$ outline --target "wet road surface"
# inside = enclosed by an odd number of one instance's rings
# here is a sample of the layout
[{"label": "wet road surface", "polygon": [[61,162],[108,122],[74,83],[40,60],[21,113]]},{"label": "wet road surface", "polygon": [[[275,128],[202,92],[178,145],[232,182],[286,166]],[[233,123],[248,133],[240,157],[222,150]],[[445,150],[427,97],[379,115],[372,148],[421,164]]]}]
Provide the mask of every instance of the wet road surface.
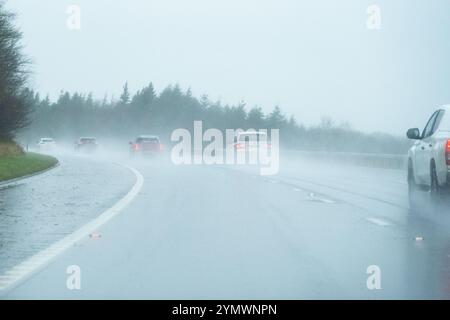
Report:
[{"label": "wet road surface", "polygon": [[[149,161],[137,161],[129,163],[144,176],[144,185],[138,195],[121,213],[98,230],[101,237],[97,239],[87,238],[58,256],[53,262],[13,289],[3,293],[3,298],[57,298],[61,299],[86,298],[187,299],[275,299],[336,298],[340,299],[450,298],[450,219],[444,214],[425,213],[412,216],[408,210],[406,177],[404,171],[318,164],[292,159],[281,164],[281,171],[277,176],[263,177],[253,167],[181,166]],[[103,205],[113,202],[133,183],[131,175],[121,174],[118,180],[115,176],[103,177],[106,173],[98,172],[98,177],[92,177],[92,191],[102,187],[109,197]],[[71,264],[81,268],[81,290],[69,290],[66,285],[68,275],[66,271]],[[367,289],[367,266],[378,265],[381,271],[381,290]],[[14,206],[8,206],[9,215],[16,212]],[[110,182],[96,181],[103,178]],[[47,204],[57,200],[50,198]]]},{"label": "wet road surface", "polygon": [[126,193],[133,183],[134,176],[127,169],[112,163],[79,156],[58,156],[60,163],[58,167],[43,174],[24,180],[15,183],[0,185],[0,275],[20,262],[74,231],[95,217],[118,200],[116,199]]}]

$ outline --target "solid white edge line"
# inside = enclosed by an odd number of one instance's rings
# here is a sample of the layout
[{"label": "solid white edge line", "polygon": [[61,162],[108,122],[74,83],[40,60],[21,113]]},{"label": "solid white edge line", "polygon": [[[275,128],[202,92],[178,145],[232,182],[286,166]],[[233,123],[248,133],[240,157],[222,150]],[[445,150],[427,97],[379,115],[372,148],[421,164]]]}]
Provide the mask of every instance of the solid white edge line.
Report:
[{"label": "solid white edge line", "polygon": [[142,188],[144,181],[142,174],[130,166],[118,163],[120,165],[132,171],[136,178],[136,182],[132,188],[127,194],[111,207],[105,211],[96,218],[83,226],[76,231],[53,244],[48,248],[43,250],[7,271],[2,275],[0,275],[0,293],[11,289],[30,277],[30,276],[50,263],[56,257],[80,241],[84,239],[91,233],[120,213],[138,194]]}]

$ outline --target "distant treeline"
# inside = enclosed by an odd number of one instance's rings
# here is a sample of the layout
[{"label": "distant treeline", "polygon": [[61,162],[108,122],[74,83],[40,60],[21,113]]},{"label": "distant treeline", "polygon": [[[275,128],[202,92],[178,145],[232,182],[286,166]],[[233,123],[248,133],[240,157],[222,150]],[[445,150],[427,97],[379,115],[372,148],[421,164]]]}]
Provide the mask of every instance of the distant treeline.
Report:
[{"label": "distant treeline", "polygon": [[25,144],[33,144],[41,137],[52,137],[61,141],[72,141],[81,136],[94,136],[100,139],[119,139],[127,141],[140,134],[158,134],[167,144],[172,130],[179,128],[191,129],[195,120],[203,120],[203,128],[232,129],[279,129],[282,147],[306,150],[376,153],[405,153],[410,143],[406,139],[380,133],[368,134],[353,130],[350,126],[337,124],[325,119],[317,126],[307,127],[296,122],[293,117],[287,118],[278,106],[266,115],[260,107],[247,108],[245,104],[227,105],[211,101],[205,96],[198,98],[194,97],[190,90],[184,91],[178,86],[169,86],[157,95],[152,83],[131,96],[126,84],[119,100],[104,99],[100,101],[94,99],[91,94],[86,94],[62,92],[55,103],[26,88],[30,61],[23,55],[21,42],[22,34],[14,25],[14,14],[6,11],[0,0],[0,143],[10,143],[14,138],[18,138]]},{"label": "distant treeline", "polygon": [[42,99],[37,93],[30,94],[32,107],[31,124],[20,136],[24,143],[33,143],[40,137],[51,137],[61,140],[72,141],[81,136],[121,139],[127,141],[140,134],[157,134],[167,143],[173,130],[179,128],[192,129],[194,120],[202,120],[204,130],[209,128],[226,129],[280,129],[280,140],[282,147],[306,150],[376,153],[405,153],[410,143],[405,139],[381,133],[366,134],[352,129],[349,125],[335,124],[329,119],[323,119],[319,125],[310,127],[297,123],[294,117],[286,117],[277,105],[272,112],[265,114],[260,107],[247,108],[244,102],[234,105],[224,105],[218,101],[210,101],[206,95],[199,98],[194,97],[190,90],[182,91],[178,85],[169,86],[157,94],[152,83],[132,95],[126,83],[120,98],[116,101],[111,99],[95,100],[91,94],[86,94],[62,92],[56,102],[51,102],[48,97]]}]

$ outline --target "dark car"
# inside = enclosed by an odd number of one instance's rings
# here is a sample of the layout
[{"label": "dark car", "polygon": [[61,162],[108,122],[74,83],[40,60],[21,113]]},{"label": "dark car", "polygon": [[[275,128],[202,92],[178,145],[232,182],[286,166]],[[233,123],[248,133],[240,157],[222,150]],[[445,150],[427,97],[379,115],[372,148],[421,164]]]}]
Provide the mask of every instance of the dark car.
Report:
[{"label": "dark car", "polygon": [[98,144],[96,138],[90,137],[81,137],[75,144],[75,151],[80,152],[91,153],[96,151],[98,147]]},{"label": "dark car", "polygon": [[136,138],[134,142],[130,142],[130,152],[131,156],[140,155],[160,155],[164,151],[164,147],[160,140],[158,136],[148,135],[144,135]]}]

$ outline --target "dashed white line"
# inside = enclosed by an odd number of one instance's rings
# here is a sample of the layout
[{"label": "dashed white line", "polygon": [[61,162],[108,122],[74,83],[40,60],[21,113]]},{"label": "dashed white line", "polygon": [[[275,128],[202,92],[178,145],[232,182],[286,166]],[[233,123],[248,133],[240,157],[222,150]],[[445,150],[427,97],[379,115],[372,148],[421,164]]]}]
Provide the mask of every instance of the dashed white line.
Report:
[{"label": "dashed white line", "polygon": [[120,213],[139,193],[144,183],[144,177],[135,169],[126,165],[120,164],[133,172],[136,178],[136,182],[129,192],[113,206],[105,211],[99,216],[76,231],[43,250],[18,265],[7,271],[2,275],[0,275],[0,292],[10,289],[26,279],[49,263],[57,256],[78,242],[87,237],[91,233]]},{"label": "dashed white line", "polygon": [[317,197],[314,193],[310,193],[309,196],[311,199],[311,200],[324,203],[330,204],[334,204],[335,202],[332,200],[319,197]]},{"label": "dashed white line", "polygon": [[366,218],[366,220],[370,222],[379,226],[389,226],[392,224],[384,220],[377,218]]}]

